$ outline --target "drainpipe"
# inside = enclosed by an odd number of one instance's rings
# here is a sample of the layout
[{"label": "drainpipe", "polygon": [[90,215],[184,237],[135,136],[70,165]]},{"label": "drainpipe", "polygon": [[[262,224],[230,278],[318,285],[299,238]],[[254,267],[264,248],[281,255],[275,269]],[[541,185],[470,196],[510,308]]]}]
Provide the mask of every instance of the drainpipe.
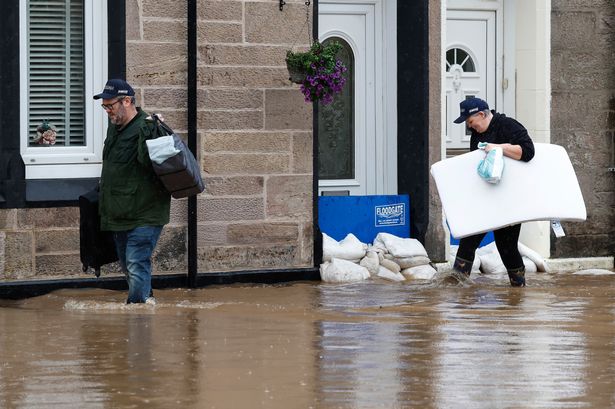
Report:
[{"label": "drainpipe", "polygon": [[[188,131],[188,147],[197,158],[197,149],[197,0],[188,0],[187,7],[187,109]],[[197,254],[197,227],[196,206],[197,202],[196,195],[188,197],[188,286],[194,288],[197,283],[197,271],[198,267]]]},{"label": "drainpipe", "polygon": [[[319,197],[319,183],[318,164],[319,158],[318,154],[319,150],[318,143],[318,113],[318,102],[313,102],[313,120],[312,125],[313,147],[313,184],[312,188],[313,194],[313,236],[314,247],[313,251],[314,257],[314,267],[318,268],[322,262],[323,257],[322,238],[322,233],[319,226],[319,220],[318,215],[319,209],[318,205]],[[318,22],[319,0],[314,0],[312,11],[312,41],[318,41]]]}]

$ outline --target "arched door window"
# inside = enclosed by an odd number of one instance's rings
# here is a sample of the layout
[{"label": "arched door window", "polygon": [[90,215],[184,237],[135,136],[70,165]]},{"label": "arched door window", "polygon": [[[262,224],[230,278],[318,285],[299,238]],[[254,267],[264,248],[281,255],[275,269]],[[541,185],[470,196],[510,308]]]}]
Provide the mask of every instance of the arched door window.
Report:
[{"label": "arched door window", "polygon": [[341,93],[337,94],[330,105],[319,105],[318,120],[319,179],[337,180],[355,178],[355,150],[354,107],[355,103],[354,80],[354,71],[355,59],[351,47],[344,39],[337,37],[331,37],[322,42],[325,44],[331,41],[337,41],[342,45],[342,49],[338,52],[337,56],[345,65],[348,69],[346,73],[347,80]]},{"label": "arched door window", "polygon": [[452,67],[456,65],[460,66],[463,72],[476,72],[476,68],[473,60],[471,56],[464,50],[460,48],[452,48],[447,50],[446,57],[446,71],[450,72]]}]

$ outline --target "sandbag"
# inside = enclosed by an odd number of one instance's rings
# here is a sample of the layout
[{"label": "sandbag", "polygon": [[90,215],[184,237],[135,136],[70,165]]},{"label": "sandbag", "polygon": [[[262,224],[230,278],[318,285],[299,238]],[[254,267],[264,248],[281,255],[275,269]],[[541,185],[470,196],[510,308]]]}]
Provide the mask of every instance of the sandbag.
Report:
[{"label": "sandbag", "polygon": [[410,238],[401,238],[388,233],[380,232],[374,240],[374,246],[384,248],[396,258],[404,258],[418,256],[429,257],[422,244],[418,240]]},{"label": "sandbag", "polygon": [[437,274],[437,270],[432,267],[432,266],[428,264],[426,265],[421,265],[405,269],[400,272],[406,277],[412,279],[427,280],[432,280],[435,276]]},{"label": "sandbag", "polygon": [[530,259],[524,256],[522,256],[522,261],[523,259],[525,269],[525,273],[535,273],[539,270],[537,270],[537,265]]},{"label": "sandbag", "polygon": [[397,263],[392,260],[385,258],[383,257],[385,256],[380,255],[379,258],[380,265],[395,273],[399,273],[401,271],[401,267]]},{"label": "sandbag", "polygon": [[397,263],[402,269],[409,268],[422,265],[427,265],[432,261],[428,257],[422,256],[414,256],[416,257],[398,258],[394,258],[393,261]]},{"label": "sandbag", "polygon": [[496,249],[496,251],[485,254],[480,255],[480,269],[482,273],[489,274],[494,274],[507,273],[507,270],[503,263],[501,258],[499,254]]},{"label": "sandbag", "polygon": [[379,265],[380,265],[378,254],[376,252],[368,250],[365,257],[361,260],[359,264],[364,267],[369,271],[370,275],[374,275],[377,274]]},{"label": "sandbag", "polygon": [[536,266],[538,272],[549,272],[549,269],[546,260],[537,252],[523,244],[524,243],[518,242],[518,249],[521,255],[526,257],[533,261]]},{"label": "sandbag", "polygon": [[336,258],[331,258],[333,259],[329,262],[322,263],[320,267],[320,272],[321,280],[325,282],[332,282],[339,283],[361,281],[369,278],[370,274],[366,268],[350,261]]},{"label": "sandbag", "polygon": [[381,265],[382,266],[379,266],[378,272],[376,276],[386,280],[392,281],[396,282],[405,281],[405,277],[400,273],[398,272],[394,272],[386,268]]},{"label": "sandbag", "polygon": [[329,261],[333,258],[336,258],[353,261],[358,263],[365,256],[367,248],[367,245],[361,242],[357,237],[350,233],[342,240],[338,242],[334,239],[323,232],[323,261]]}]

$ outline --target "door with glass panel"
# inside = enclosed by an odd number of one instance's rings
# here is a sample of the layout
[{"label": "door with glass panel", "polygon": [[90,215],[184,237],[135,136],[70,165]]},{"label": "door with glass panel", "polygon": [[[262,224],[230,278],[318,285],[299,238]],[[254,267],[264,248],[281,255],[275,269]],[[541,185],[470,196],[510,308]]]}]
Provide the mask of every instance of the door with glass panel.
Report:
[{"label": "door with glass panel", "polygon": [[471,133],[465,125],[452,124],[452,120],[459,116],[459,104],[462,100],[473,97],[477,97],[487,100],[491,108],[495,108],[496,90],[496,11],[452,10],[447,10],[446,27],[446,149],[468,149]]},{"label": "door with glass panel", "polygon": [[[396,131],[386,124],[397,122],[386,115],[388,99],[386,82],[389,88],[395,86],[395,80],[385,81],[386,73],[384,61],[386,57],[383,44],[385,13],[385,4],[394,4],[394,0],[366,0],[340,1],[320,0],[319,5],[319,38],[321,42],[338,41],[343,47],[338,56],[348,68],[346,86],[330,105],[319,105],[318,124],[318,150],[319,194],[359,195],[396,193],[396,161],[387,159],[395,157]],[[397,111],[389,104],[390,112]]]}]

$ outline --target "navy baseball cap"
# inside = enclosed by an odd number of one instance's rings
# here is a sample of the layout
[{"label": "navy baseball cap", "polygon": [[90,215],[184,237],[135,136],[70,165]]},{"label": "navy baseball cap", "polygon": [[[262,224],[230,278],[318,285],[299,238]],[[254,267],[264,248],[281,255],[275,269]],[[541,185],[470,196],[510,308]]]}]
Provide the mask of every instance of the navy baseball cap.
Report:
[{"label": "navy baseball cap", "polygon": [[460,116],[453,122],[458,124],[466,121],[468,117],[469,117],[481,111],[490,110],[487,102],[479,98],[473,97],[460,102]]},{"label": "navy baseball cap", "polygon": [[128,96],[134,96],[135,93],[132,87],[125,81],[121,79],[109,79],[106,84],[102,92],[93,96],[94,99],[109,99],[117,97]]}]

